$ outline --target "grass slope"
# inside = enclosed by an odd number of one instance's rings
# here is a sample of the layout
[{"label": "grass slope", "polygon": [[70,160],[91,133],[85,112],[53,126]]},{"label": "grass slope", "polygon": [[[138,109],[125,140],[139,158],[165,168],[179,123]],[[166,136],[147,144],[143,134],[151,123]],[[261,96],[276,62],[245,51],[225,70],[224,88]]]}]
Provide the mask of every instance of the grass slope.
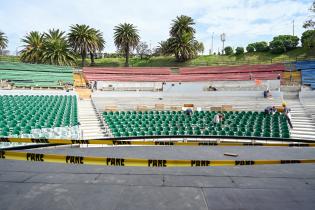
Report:
[{"label": "grass slope", "polygon": [[[134,57],[130,58],[130,66],[135,67],[161,67],[184,66],[201,66],[224,65],[231,65],[254,64],[269,64],[273,63],[293,61],[300,60],[304,60],[310,58],[315,59],[315,49],[308,50],[303,48],[298,48],[283,54],[276,55],[269,52],[260,52],[246,53],[241,56],[230,55],[232,56],[206,55],[201,55],[196,58],[186,62],[182,63],[176,62],[174,56],[166,56],[152,57],[148,59],[142,59],[142,60],[138,57]],[[121,57],[119,58],[107,58],[95,59],[96,66],[103,67],[120,67],[124,66],[125,59]],[[19,57],[15,56],[0,56],[0,61],[20,62]],[[91,60],[87,59],[87,66],[90,66],[90,61]],[[80,65],[81,61],[78,57],[78,65]]]},{"label": "grass slope", "polygon": [[[228,56],[210,55],[200,56],[184,63],[180,63],[176,62],[174,57],[169,56],[169,57],[166,56],[152,57],[148,59],[141,59],[137,57],[130,58],[130,66],[137,67],[144,67],[183,66],[200,66],[223,65],[230,65],[253,64],[267,64],[281,62],[285,62],[299,60],[303,60],[315,56],[315,53],[304,49],[305,48],[298,48],[283,54],[278,55],[272,54],[269,52],[259,52],[247,53],[241,56],[236,56],[234,55]],[[124,58],[104,58],[100,59],[95,59],[96,66],[113,67],[124,66]]]}]

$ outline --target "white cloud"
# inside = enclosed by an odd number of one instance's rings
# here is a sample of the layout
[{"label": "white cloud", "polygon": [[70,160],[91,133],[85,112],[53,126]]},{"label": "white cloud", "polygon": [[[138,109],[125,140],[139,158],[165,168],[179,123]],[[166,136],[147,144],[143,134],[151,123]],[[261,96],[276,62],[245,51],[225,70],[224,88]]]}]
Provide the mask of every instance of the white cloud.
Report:
[{"label": "white cloud", "polygon": [[197,29],[197,33],[196,37],[205,43],[205,46],[210,46],[211,42],[211,33],[215,32],[215,50],[221,45],[217,36],[224,31],[227,35],[227,44],[235,46],[245,46],[248,42],[256,41],[262,38],[270,38],[275,35],[280,34],[292,34],[292,20],[295,19],[296,25],[296,34],[300,35],[303,31],[302,26],[303,21],[307,18],[307,10],[313,0],[298,1],[290,0],[203,0],[196,1],[194,0],[162,0],[158,1],[150,0],[135,0],[131,1],[125,0],[62,0],[46,1],[34,0],[24,1],[14,0],[3,2],[5,0],[1,0],[0,15],[0,30],[4,31],[9,37],[9,49],[14,53],[17,46],[21,46],[20,39],[28,32],[32,30],[45,31],[51,28],[59,28],[67,31],[70,25],[78,23],[85,23],[103,31],[106,41],[106,51],[115,51],[112,38],[114,25],[124,22],[129,22],[134,24],[138,27],[141,36],[144,41],[151,42],[154,47],[158,42],[167,38],[171,22],[177,15],[185,14],[191,16],[195,19]]}]

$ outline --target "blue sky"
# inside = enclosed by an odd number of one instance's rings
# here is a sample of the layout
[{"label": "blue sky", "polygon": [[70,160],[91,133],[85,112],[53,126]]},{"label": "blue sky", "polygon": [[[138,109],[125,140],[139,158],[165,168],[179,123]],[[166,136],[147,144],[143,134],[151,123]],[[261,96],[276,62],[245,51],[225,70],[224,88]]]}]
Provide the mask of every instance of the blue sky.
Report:
[{"label": "blue sky", "polygon": [[21,50],[21,38],[31,31],[36,30],[42,32],[52,28],[57,28],[68,31],[70,25],[75,24],[87,24],[102,31],[106,41],[105,52],[115,52],[116,49],[113,43],[113,30],[114,26],[120,23],[127,22],[135,24],[138,28],[142,40],[150,44],[152,48],[156,46],[159,41],[167,39],[171,21],[177,16],[183,14],[193,17],[196,23],[196,38],[204,43],[206,49],[205,53],[207,54],[211,46],[211,37],[214,32],[214,50],[217,51],[222,45],[220,42],[219,35],[224,32],[227,37],[225,45],[229,45],[233,47],[241,46],[245,47],[249,43],[262,40],[271,41],[273,36],[281,34],[292,34],[292,21],[295,20],[295,34],[300,36],[303,32],[302,24],[310,14],[308,10],[313,0],[158,0],[134,0],[132,1],[124,0],[29,0],[0,0],[0,30],[6,33],[9,40],[9,44],[8,48],[13,55],[17,50]]}]

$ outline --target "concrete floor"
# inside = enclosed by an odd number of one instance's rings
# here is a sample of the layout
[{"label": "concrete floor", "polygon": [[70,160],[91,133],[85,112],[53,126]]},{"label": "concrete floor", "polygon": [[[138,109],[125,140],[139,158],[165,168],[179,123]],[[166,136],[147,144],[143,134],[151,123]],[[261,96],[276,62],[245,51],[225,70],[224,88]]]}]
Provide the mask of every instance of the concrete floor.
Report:
[{"label": "concrete floor", "polygon": [[[277,210],[282,209],[315,209],[315,164],[223,167],[201,168],[149,168],[127,167],[109,167],[78,165],[52,164],[48,163],[0,160],[0,209],[43,209],[47,210],[54,209],[99,209],[110,210],[119,209],[123,210],[128,209],[178,209],[182,210],[189,209],[216,209],[220,210],[237,209],[273,209]],[[162,159],[300,159],[315,158],[315,148],[287,148],[253,147],[110,147],[106,148],[71,148],[33,149],[34,152],[92,156],[153,158]],[[225,152],[236,153],[240,155],[236,158],[223,156]]]}]

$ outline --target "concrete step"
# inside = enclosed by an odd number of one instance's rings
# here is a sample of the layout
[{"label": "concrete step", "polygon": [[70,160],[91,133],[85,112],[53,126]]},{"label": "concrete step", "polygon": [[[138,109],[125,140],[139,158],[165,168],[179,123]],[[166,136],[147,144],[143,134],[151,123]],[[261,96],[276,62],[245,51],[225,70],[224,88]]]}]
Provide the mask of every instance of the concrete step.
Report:
[{"label": "concrete step", "polygon": [[97,117],[91,117],[87,118],[81,117],[78,119],[84,120],[82,121],[89,122],[98,121],[99,123],[99,118]]},{"label": "concrete step", "polygon": [[304,128],[311,129],[315,129],[315,124],[311,124],[297,123],[293,123],[293,126],[297,128]]},{"label": "concrete step", "polygon": [[84,128],[88,129],[95,128],[99,128],[103,127],[102,124],[98,123],[94,123],[96,124],[82,124],[81,127]]},{"label": "concrete step", "polygon": [[300,135],[293,134],[292,133],[291,138],[302,139],[311,140],[315,140],[315,137],[311,135],[312,136],[308,135],[302,135],[298,134]]},{"label": "concrete step", "polygon": [[291,132],[296,131],[301,132],[299,131],[304,132],[313,132],[314,131],[315,133],[315,127],[302,127],[294,126],[294,130]]},{"label": "concrete step", "polygon": [[290,131],[292,132],[290,133],[295,134],[309,135],[313,135],[315,139],[315,130],[311,131],[304,130],[300,130],[294,129]]},{"label": "concrete step", "polygon": [[292,119],[292,123],[295,124],[300,124],[298,123],[303,124],[305,125],[306,124],[314,125],[315,123],[311,120],[296,120]]}]

